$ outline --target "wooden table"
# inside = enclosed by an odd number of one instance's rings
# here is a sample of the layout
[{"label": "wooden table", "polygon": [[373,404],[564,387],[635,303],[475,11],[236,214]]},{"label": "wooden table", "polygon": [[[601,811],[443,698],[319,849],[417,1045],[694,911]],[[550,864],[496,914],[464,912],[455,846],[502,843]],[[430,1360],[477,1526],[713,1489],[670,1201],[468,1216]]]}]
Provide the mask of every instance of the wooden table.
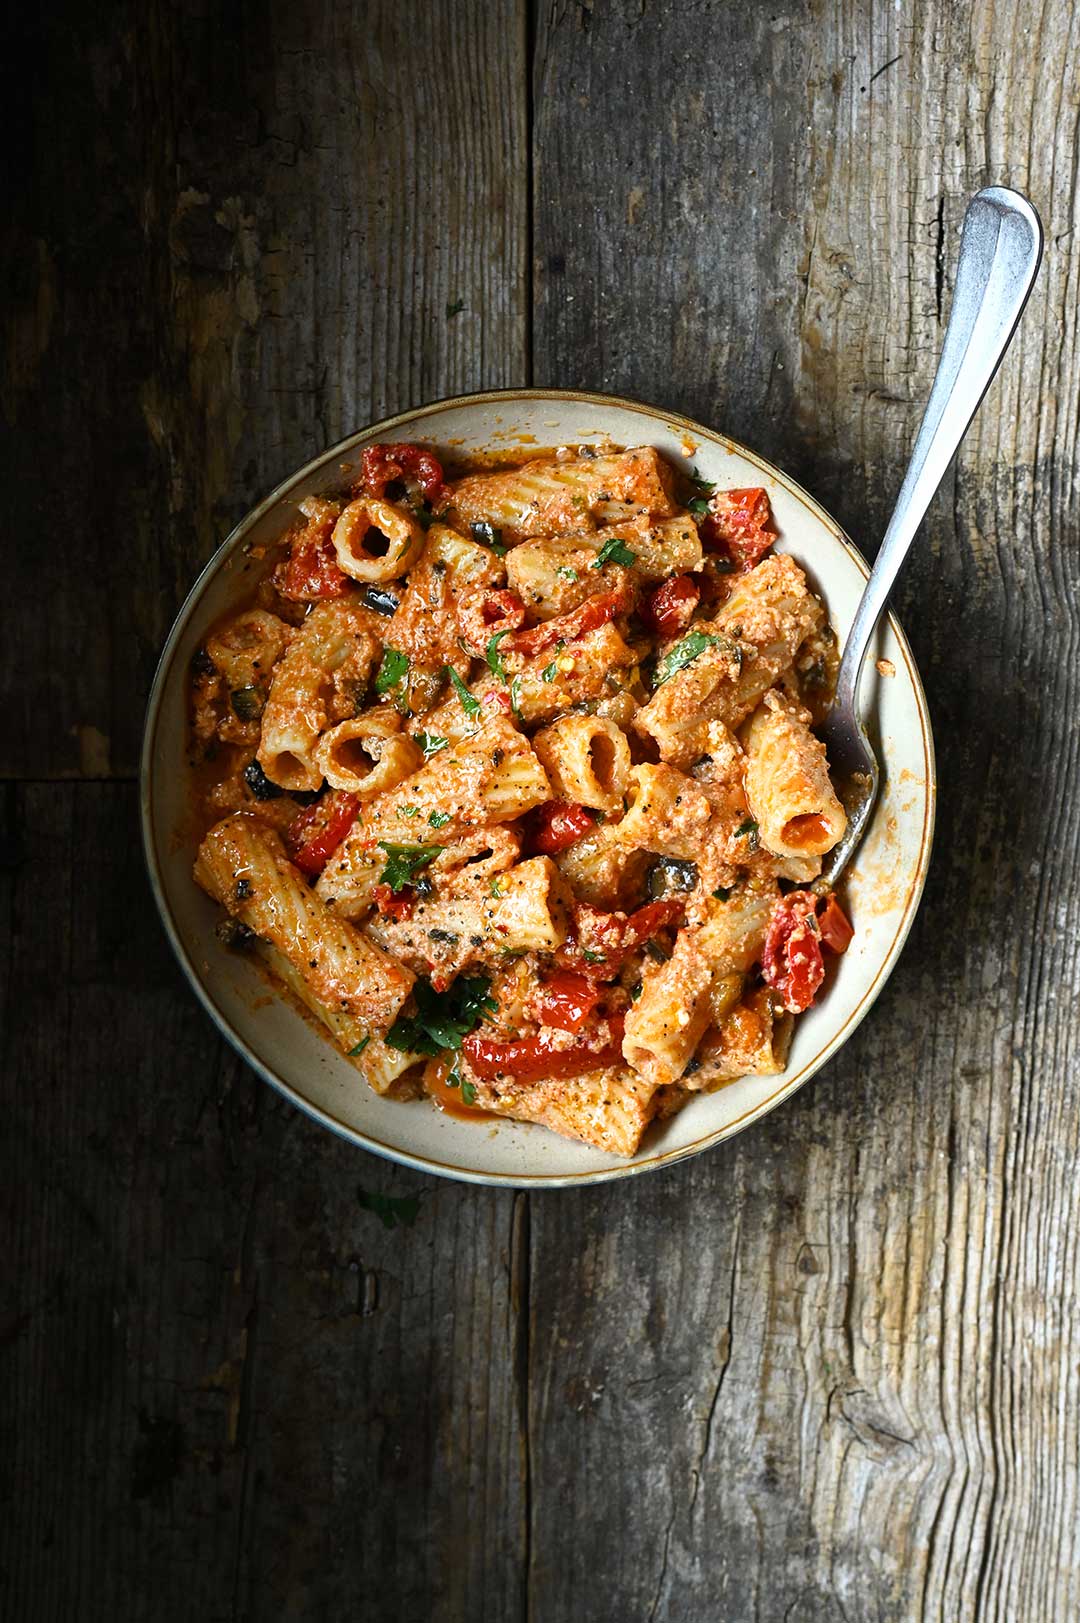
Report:
[{"label": "wooden table", "polygon": [[[1080,1219],[1078,652],[1078,12],[1065,0],[1016,7],[1001,0],[778,0],[773,7],[663,0],[447,0],[345,5],[59,4],[20,12],[6,67],[12,185],[6,236],[4,770],[3,1210],[1,1611],[19,1622],[268,1619],[670,1620],[1068,1619],[1080,1610]],[[580,1193],[496,1194],[411,1174],[335,1141],[257,1081],[218,1038],[174,966],[142,875],[135,780],[142,711],[157,651],[191,578],[246,508],[294,466],[370,419],[453,391],[530,383],[631,393],[716,424],[791,470],[871,552],[885,522],[936,362],[966,198],[989,180],[1029,190],[1047,224],[1047,261],[1019,339],[932,513],[897,600],[928,687],[940,757],[940,820],[929,888],[910,944],[880,1003],[837,1060],[786,1107],[732,1143],[666,1173]],[[357,1193],[420,1197],[416,1221],[387,1229]]]}]

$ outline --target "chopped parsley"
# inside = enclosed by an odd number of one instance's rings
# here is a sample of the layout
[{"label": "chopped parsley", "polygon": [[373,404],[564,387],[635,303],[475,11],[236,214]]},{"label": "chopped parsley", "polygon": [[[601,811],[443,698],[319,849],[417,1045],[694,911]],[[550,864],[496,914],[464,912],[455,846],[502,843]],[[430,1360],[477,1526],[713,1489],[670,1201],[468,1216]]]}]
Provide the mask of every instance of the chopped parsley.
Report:
[{"label": "chopped parsley", "polygon": [[497,899],[501,898],[504,894],[500,881],[498,877],[494,877],[490,883],[489,893],[491,897]]},{"label": "chopped parsley", "polygon": [[688,476],[690,482],[700,491],[707,495],[711,495],[716,488],[714,483],[707,480],[702,477],[696,465],[695,465]]},{"label": "chopped parsley", "polygon": [[462,1099],[466,1105],[474,1105],[477,1095],[475,1085],[470,1081],[464,1079],[461,1083]]},{"label": "chopped parsley", "polygon": [[709,510],[709,501],[703,497],[691,499],[687,504],[688,510],[696,516],[701,517],[705,516]]},{"label": "chopped parsley", "polygon": [[713,898],[725,904],[729,900],[732,893],[732,889],[720,886],[712,893]]},{"label": "chopped parsley", "polygon": [[605,542],[592,566],[593,570],[603,568],[606,563],[613,562],[626,566],[630,566],[636,561],[637,555],[619,537],[613,537]]},{"label": "chopped parsley", "polygon": [[637,1001],[641,996],[643,989],[642,981],[638,978],[629,989],[629,995],[632,1002]]},{"label": "chopped parsley", "polygon": [[470,524],[470,530],[475,541],[490,548],[499,557],[505,557],[507,550],[506,546],[502,543],[502,530],[486,521],[477,521]]},{"label": "chopped parsley", "polygon": [[510,689],[511,710],[518,719],[522,719],[521,712],[521,702],[522,680],[521,675],[516,675],[511,682]]},{"label": "chopped parsley", "polygon": [[371,1034],[367,1032],[353,1048],[349,1050],[349,1057],[357,1057],[362,1053],[371,1040]]},{"label": "chopped parsley", "polygon": [[475,719],[481,709],[481,703],[469,690],[455,669],[451,666],[447,666],[446,670],[452,685],[458,697],[466,716],[470,719]]},{"label": "chopped parsley", "polygon": [[653,686],[657,688],[695,660],[708,648],[716,645],[721,641],[719,637],[696,629],[679,641],[664,657],[657,667],[654,675]]},{"label": "chopped parsley", "polygon": [[409,661],[407,655],[387,645],[384,650],[379,669],[375,679],[375,689],[380,694],[385,694],[398,685],[408,673]]},{"label": "chopped parsley", "polygon": [[557,676],[557,664],[553,661],[544,668],[541,673],[541,678],[543,683],[548,684],[554,683]]},{"label": "chopped parsley", "polygon": [[746,837],[751,851],[757,851],[759,843],[759,823],[753,818],[749,816],[734,832],[734,838]]},{"label": "chopped parsley", "polygon": [[493,674],[505,684],[508,680],[507,673],[498,649],[499,643],[510,633],[505,629],[494,634],[488,642],[486,653],[486,661]]},{"label": "chopped parsley", "polygon": [[448,747],[449,741],[444,737],[426,732],[421,732],[414,735],[414,740],[421,749],[426,759]]},{"label": "chopped parsley", "polygon": [[412,992],[417,1012],[411,1015],[399,1015],[387,1034],[386,1043],[394,1049],[437,1057],[445,1050],[459,1051],[463,1040],[485,1016],[496,1011],[498,1004],[489,996],[490,980],[486,975],[459,976],[447,991],[437,994],[425,979],[418,979]]},{"label": "chopped parsley", "polygon": [[590,963],[605,962],[605,954],[587,949],[582,949],[582,955],[586,962]]},{"label": "chopped parsley", "polygon": [[451,821],[451,813],[440,811],[433,811],[429,814],[428,821],[429,825],[434,828],[441,828]]},{"label": "chopped parsley", "polygon": [[357,1192],[357,1199],[361,1208],[372,1212],[379,1217],[386,1229],[393,1229],[399,1224],[410,1227],[415,1221],[420,1209],[420,1196],[393,1197],[376,1192],[370,1193],[361,1187]]},{"label": "chopped parsley", "polygon": [[579,578],[577,569],[567,566],[558,566],[555,573],[561,578],[571,582],[576,582]]},{"label": "chopped parsley", "polygon": [[380,883],[388,884],[395,895],[409,885],[417,873],[437,857],[445,848],[438,845],[417,845],[397,844],[381,840],[377,842],[386,854],[387,863],[380,877]]}]

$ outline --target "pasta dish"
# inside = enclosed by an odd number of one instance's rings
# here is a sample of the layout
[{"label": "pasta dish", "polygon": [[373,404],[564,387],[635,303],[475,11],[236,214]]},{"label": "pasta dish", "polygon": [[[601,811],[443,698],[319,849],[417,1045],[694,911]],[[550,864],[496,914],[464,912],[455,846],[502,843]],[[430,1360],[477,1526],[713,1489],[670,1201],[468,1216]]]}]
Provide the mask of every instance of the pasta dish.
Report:
[{"label": "pasta dish", "polygon": [[402,1101],[427,1096],[448,1113],[533,1121],[612,1153],[633,1154],[650,1122],[739,1077],[783,1071],[794,1017],[809,1007],[853,931],[837,899],[814,884],[847,823],[814,728],[831,699],[838,654],[825,609],[794,558],[772,550],[777,534],[765,489],[721,490],[646,447],[569,448],[510,465],[494,456],[453,473],[428,446],[368,446],[351,489],[305,499],[280,545],[250,560],[257,585],[243,608],[211,628],[191,667],[191,740],[203,833],[194,878],[225,912],[218,931],[228,946],[257,957],[284,992],[307,1008],[376,1093]]}]

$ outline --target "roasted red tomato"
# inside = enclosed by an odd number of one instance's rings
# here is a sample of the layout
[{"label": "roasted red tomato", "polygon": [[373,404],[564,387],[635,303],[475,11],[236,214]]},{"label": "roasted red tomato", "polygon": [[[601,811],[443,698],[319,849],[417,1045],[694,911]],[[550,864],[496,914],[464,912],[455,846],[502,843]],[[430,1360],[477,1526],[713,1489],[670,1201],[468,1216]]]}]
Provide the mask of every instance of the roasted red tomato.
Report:
[{"label": "roasted red tomato", "polygon": [[543,1027],[551,1027],[570,1032],[579,1031],[595,1007],[601,994],[597,985],[582,974],[571,971],[562,971],[554,975],[542,985],[535,1000],[536,1016]]},{"label": "roasted red tomato", "polygon": [[503,1076],[510,1076],[519,1084],[577,1076],[584,1071],[622,1063],[623,1018],[618,1016],[601,1023],[590,1038],[566,1048],[556,1046],[557,1040],[552,1032],[543,1030],[536,1036],[507,1042],[494,1041],[474,1036],[465,1037],[462,1047],[470,1066],[482,1080],[494,1080]]},{"label": "roasted red tomato", "polygon": [[332,537],[338,510],[329,503],[315,503],[317,510],[309,516],[303,528],[294,532],[290,541],[289,554],[273,573],[274,584],[282,596],[292,601],[309,602],[339,597],[349,590],[350,581],[338,565]]},{"label": "roasted red tomato", "polygon": [[573,969],[599,982],[614,980],[627,955],[679,918],[685,906],[685,896],[647,904],[629,915],[604,912],[581,902],[574,908],[574,938],[558,950],[556,957],[561,966]]},{"label": "roasted red tomato", "polygon": [[575,608],[546,622],[512,634],[507,640],[507,647],[527,656],[536,655],[559,640],[569,642],[606,623],[627,610],[632,602],[632,594],[623,586],[610,592],[600,593],[586,600]]},{"label": "roasted red tomato", "polygon": [[596,827],[594,817],[580,804],[563,801],[553,801],[540,806],[531,815],[531,829],[528,843],[531,850],[538,855],[554,855],[567,848]]},{"label": "roasted red tomato", "polygon": [[287,830],[286,841],[295,865],[310,876],[320,874],[355,822],[359,807],[359,797],[332,789],[296,818]]},{"label": "roasted red tomato", "polygon": [[806,890],[793,892],[782,898],[775,905],[767,932],[762,955],[762,972],[765,982],[781,996],[785,1009],[793,1013],[800,1013],[810,1006],[825,976],[819,928],[816,915],[818,898]]},{"label": "roasted red tomato", "polygon": [[699,529],[706,550],[726,554],[741,573],[754,567],[776,539],[768,496],[764,488],[748,488],[714,492],[709,502],[709,510]]},{"label": "roasted red tomato", "polygon": [[444,483],[443,470],[439,461],[429,450],[411,444],[397,443],[371,446],[364,450],[361,462],[361,483],[368,494],[381,498],[390,482],[412,480],[434,509],[444,506],[450,495]]},{"label": "roasted red tomato", "polygon": [[846,914],[838,902],[834,894],[830,892],[818,914],[818,922],[823,945],[838,955],[845,952],[853,937],[853,928]]},{"label": "roasted red tomato", "polygon": [[415,904],[415,897],[410,891],[396,896],[389,884],[378,884],[373,888],[372,896],[376,907],[382,916],[397,920],[408,919],[412,914]]},{"label": "roasted red tomato", "polygon": [[666,639],[677,637],[685,631],[700,600],[701,590],[698,582],[687,574],[668,578],[648,599],[641,611],[642,619],[659,636]]},{"label": "roasted red tomato", "polygon": [[462,641],[474,657],[483,658],[487,655],[492,637],[501,634],[506,637],[524,624],[525,608],[520,598],[511,590],[480,587],[461,593],[457,603],[457,622]]}]

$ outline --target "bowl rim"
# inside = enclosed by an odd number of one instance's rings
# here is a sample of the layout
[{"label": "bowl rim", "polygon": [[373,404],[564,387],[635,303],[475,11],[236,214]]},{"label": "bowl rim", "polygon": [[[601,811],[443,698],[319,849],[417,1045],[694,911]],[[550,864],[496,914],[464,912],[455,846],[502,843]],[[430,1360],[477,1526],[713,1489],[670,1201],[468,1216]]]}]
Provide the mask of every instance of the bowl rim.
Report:
[{"label": "bowl rim", "polygon": [[617,408],[669,424],[671,428],[708,441],[742,457],[779,484],[834,536],[866,579],[870,566],[836,520],[792,477],[743,443],[686,415],[627,397],[592,391],[525,387],[471,392],[444,397],[376,421],[343,438],[287,476],[243,516],[214,551],[185,596],[160,654],[146,705],[139,777],[142,847],[153,896],[170,945],[194,993],[222,1035],[260,1077],[311,1118],[346,1140],[384,1159],[453,1180],[482,1186],[520,1189],[561,1188],[615,1181],[671,1166],[726,1141],[776,1109],[811,1079],[850,1037],[872,1007],[893,970],[908,937],[924,891],[931,856],[936,815],[937,778],[934,742],[926,695],[908,640],[891,611],[886,618],[902,654],[916,703],[926,764],[926,801],[918,861],[909,886],[901,919],[880,967],[856,1007],[824,1046],[768,1097],[691,1144],[673,1147],[642,1159],[570,1173],[491,1173],[445,1162],[383,1142],[306,1099],[270,1067],[233,1028],[200,975],[170,910],[154,836],[151,780],[154,749],[163,699],[179,644],[205,588],[250,529],[293,488],[333,461],[341,460],[363,442],[385,436],[421,418],[467,406],[548,400]]}]

